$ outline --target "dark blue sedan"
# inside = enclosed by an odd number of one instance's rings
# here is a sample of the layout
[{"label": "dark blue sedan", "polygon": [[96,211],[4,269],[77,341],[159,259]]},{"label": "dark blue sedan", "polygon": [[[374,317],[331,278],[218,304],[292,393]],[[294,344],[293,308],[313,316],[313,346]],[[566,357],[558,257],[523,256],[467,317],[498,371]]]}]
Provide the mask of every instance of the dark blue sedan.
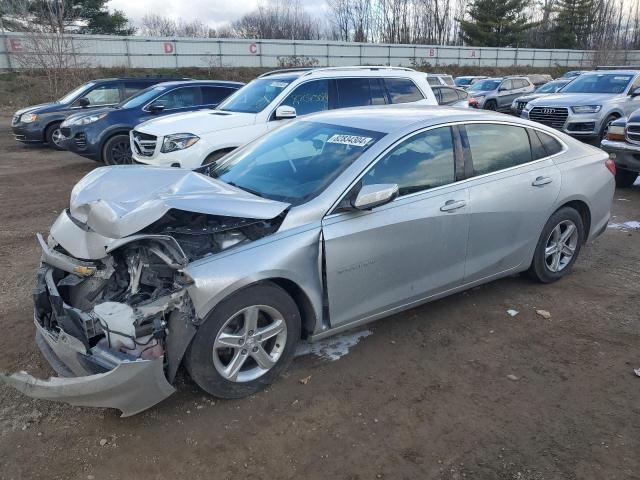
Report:
[{"label": "dark blue sedan", "polygon": [[79,113],[70,116],[61,124],[60,131],[63,137],[59,144],[64,148],[85,157],[110,165],[131,163],[131,153],[129,137],[129,131],[149,118],[204,108],[213,108],[228,96],[244,85],[238,82],[189,80],[160,83],[143,91],[114,107]]}]

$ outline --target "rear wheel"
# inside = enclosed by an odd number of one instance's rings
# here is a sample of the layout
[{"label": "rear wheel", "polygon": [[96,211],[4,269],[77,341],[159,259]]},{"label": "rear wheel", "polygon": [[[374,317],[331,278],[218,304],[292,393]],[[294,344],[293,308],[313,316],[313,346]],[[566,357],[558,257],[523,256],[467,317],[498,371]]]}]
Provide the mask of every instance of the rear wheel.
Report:
[{"label": "rear wheel", "polygon": [[485,101],[484,108],[486,110],[496,111],[497,109],[497,104],[495,100],[490,100],[486,102]]},{"label": "rear wheel", "polygon": [[578,256],[584,240],[584,225],[580,215],[574,208],[564,207],[557,211],[550,217],[541,234],[537,244],[532,263],[527,273],[530,278],[542,283],[549,283],[557,281],[567,275]]},{"label": "rear wheel", "polygon": [[615,178],[616,182],[616,186],[620,188],[628,188],[632,186],[635,182],[638,176],[637,172],[633,172],[628,170],[617,169]]},{"label": "rear wheel", "polygon": [[48,126],[45,132],[45,138],[46,142],[50,148],[57,150],[64,150],[60,144],[60,142],[64,137],[60,130],[60,123],[55,123],[49,126]]},{"label": "rear wheel", "polygon": [[103,160],[106,165],[115,165],[132,164],[132,154],[130,144],[129,136],[125,134],[119,134],[108,139],[103,148],[103,154],[102,156]]},{"label": "rear wheel", "polygon": [[185,357],[185,365],[191,377],[202,389],[215,396],[223,398],[241,398],[257,392],[269,385],[291,362],[300,333],[300,314],[294,301],[283,289],[272,283],[266,283],[246,288],[221,302],[200,327]]}]

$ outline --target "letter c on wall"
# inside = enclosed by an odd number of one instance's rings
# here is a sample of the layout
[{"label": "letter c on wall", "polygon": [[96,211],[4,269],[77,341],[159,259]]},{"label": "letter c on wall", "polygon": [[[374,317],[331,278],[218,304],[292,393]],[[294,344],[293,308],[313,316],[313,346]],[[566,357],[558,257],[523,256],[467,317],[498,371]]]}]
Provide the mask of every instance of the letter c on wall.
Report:
[{"label": "letter c on wall", "polygon": [[258,47],[256,43],[253,43],[249,45],[249,52],[252,54],[257,54],[258,52]]}]

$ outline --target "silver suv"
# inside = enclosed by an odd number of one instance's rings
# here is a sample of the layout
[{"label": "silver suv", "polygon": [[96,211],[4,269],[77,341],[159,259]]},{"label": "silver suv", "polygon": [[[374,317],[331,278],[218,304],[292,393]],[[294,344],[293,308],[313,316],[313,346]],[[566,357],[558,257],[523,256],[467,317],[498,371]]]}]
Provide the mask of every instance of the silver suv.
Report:
[{"label": "silver suv", "polygon": [[617,70],[613,71],[595,71],[583,73],[556,94],[544,97],[528,102],[520,116],[560,130],[575,137],[586,138],[604,138],[609,124],[616,119],[627,116],[640,107],[640,70]]},{"label": "silver suv", "polygon": [[517,98],[534,92],[535,88],[532,82],[526,77],[505,77],[503,78],[490,78],[479,81],[471,85],[467,90],[470,94],[477,102],[477,108],[489,110],[505,111],[509,111],[513,101]]}]

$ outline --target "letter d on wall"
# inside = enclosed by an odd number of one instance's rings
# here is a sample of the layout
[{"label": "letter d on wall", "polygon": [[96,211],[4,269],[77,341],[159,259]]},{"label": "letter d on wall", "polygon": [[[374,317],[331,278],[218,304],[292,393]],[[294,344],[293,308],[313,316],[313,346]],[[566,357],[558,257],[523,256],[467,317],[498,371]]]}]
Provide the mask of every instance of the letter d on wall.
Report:
[{"label": "letter d on wall", "polygon": [[174,51],[174,46],[172,42],[164,42],[164,53],[167,54],[172,54]]}]

